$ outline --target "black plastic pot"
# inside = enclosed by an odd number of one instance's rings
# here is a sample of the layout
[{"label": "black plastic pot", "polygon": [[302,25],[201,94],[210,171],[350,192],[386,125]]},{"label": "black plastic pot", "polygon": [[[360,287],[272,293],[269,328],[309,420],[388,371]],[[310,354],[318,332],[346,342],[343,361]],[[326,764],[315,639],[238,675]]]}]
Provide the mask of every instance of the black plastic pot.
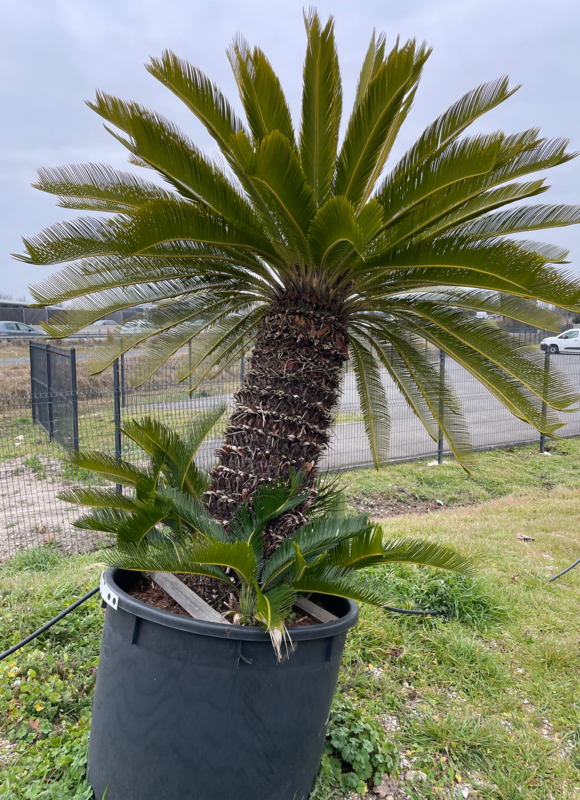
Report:
[{"label": "black plastic pot", "polygon": [[336,622],[290,629],[295,649],[284,662],[278,664],[268,634],[259,629],[204,622],[158,610],[126,594],[135,580],[135,573],[109,569],[103,577],[108,591],[117,596],[116,608],[107,607],[98,669],[89,748],[88,777],[97,799],[119,800],[305,800],[310,794],[320,763],[328,720],[347,631],[357,623],[357,604],[340,598],[325,598],[326,606],[340,618]]}]

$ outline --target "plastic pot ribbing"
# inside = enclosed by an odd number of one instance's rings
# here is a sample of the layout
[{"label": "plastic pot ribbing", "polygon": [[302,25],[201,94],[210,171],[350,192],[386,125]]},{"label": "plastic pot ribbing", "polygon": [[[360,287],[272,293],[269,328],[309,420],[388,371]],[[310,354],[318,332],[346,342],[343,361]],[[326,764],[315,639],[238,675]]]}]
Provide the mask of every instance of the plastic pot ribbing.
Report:
[{"label": "plastic pot ribbing", "polygon": [[117,610],[107,606],[98,669],[89,748],[88,777],[97,799],[116,800],[307,800],[320,764],[328,719],[347,631],[357,623],[358,609],[354,602],[338,598],[326,598],[326,604],[340,619],[326,624],[291,629],[294,652],[278,664],[268,635],[259,629],[210,623],[165,612],[145,604],[126,593],[136,578],[135,573],[109,569],[105,574],[106,585],[119,597]]}]

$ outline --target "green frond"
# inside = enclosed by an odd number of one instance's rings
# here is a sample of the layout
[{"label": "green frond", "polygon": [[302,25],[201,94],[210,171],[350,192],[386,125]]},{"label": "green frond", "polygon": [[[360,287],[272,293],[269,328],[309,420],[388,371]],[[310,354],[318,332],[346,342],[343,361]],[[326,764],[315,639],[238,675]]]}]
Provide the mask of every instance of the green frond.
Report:
[{"label": "green frond", "polygon": [[74,164],[56,168],[39,168],[38,179],[33,187],[52,194],[59,195],[58,206],[78,210],[97,210],[115,213],[128,213],[154,199],[168,199],[172,196],[160,187],[131,173],[117,171],[105,165],[90,164]]},{"label": "green frond", "polygon": [[275,130],[279,131],[285,138],[295,146],[295,139],[290,112],[279,80],[265,54],[257,46],[252,52],[243,37],[237,36],[228,52],[228,56],[238,87],[241,99],[255,143],[257,143]]},{"label": "green frond", "polygon": [[422,204],[397,224],[396,238],[398,242],[411,237],[417,239],[432,238],[469,223],[473,220],[499,208],[517,201],[537,196],[549,190],[542,178],[536,181],[516,182],[501,187],[480,192],[476,189],[474,197],[470,195],[469,188],[463,185],[450,187],[449,192],[440,192],[430,197],[428,201]]},{"label": "green frond", "polygon": [[395,182],[399,176],[405,176],[444,149],[477,119],[511,97],[520,87],[509,89],[509,80],[506,75],[496,80],[482,84],[464,95],[430,125],[426,129],[418,140],[399,162],[385,180],[385,185]]},{"label": "green frond", "polygon": [[[497,162],[503,135],[496,133],[465,138],[451,144],[440,153],[412,170],[387,183],[378,198],[385,210],[386,228],[392,227],[401,214],[407,214],[416,206],[438,192],[448,191],[448,186],[487,174],[493,169]],[[386,239],[390,245],[394,234]]]},{"label": "green frond", "polygon": [[357,252],[361,253],[364,245],[363,232],[356,219],[354,206],[345,198],[341,196],[335,196],[328,199],[317,212],[310,226],[308,237],[310,247],[315,263],[323,269],[331,252],[339,243],[349,242]]},{"label": "green frond", "polygon": [[415,41],[409,41],[400,50],[396,49],[377,72],[360,103],[352,113],[338,159],[334,190],[336,194],[344,196],[358,208],[389,134],[389,130],[401,109],[407,92],[411,90],[416,77],[417,63],[425,59],[427,55],[424,48],[417,49]]},{"label": "green frond", "polygon": [[82,217],[75,220],[56,223],[30,238],[22,237],[26,253],[22,255],[14,254],[15,258],[26,263],[41,265],[52,265],[87,257],[116,254],[120,253],[119,237],[122,237],[127,220],[124,215],[108,219],[101,219],[93,217]]},{"label": "green frond", "polygon": [[[226,542],[215,540],[201,539],[197,542],[173,543],[158,543],[147,549],[124,545],[107,553],[109,564],[120,568],[144,571],[154,571],[178,574],[208,574],[200,572],[200,568],[215,567],[230,568],[246,583],[253,584],[255,580],[256,560],[252,548],[245,542]],[[229,581],[234,591],[236,586]]]},{"label": "green frond", "polygon": [[[528,349],[508,339],[509,334],[500,332],[505,338],[504,342],[495,343],[495,330],[489,335],[480,336],[476,345],[472,348],[460,337],[449,334],[438,326],[423,318],[419,324],[406,322],[404,326],[409,330],[425,338],[437,347],[443,349],[447,354],[464,367],[516,416],[547,435],[552,435],[563,424],[559,415],[551,411],[551,404],[547,401],[548,408],[542,413],[542,397],[548,396],[558,409],[565,409],[574,403],[576,395],[566,375],[554,373],[554,381],[545,386],[542,353],[533,354]],[[500,363],[481,350],[496,349],[495,345],[499,343],[500,356],[506,356]],[[532,384],[534,389],[527,388],[527,384]],[[516,348],[512,359],[512,348]],[[515,377],[514,372],[522,377]],[[482,348],[476,346],[481,342]]]},{"label": "green frond", "polygon": [[[478,311],[484,311],[491,314],[497,314],[543,330],[551,330],[557,332],[561,330],[562,318],[548,308],[540,306],[534,301],[501,293],[475,289],[443,287],[422,290],[421,295],[427,302],[434,302],[442,305]],[[392,296],[383,307],[396,314],[397,305],[400,301],[404,306],[409,295],[403,294]],[[389,308],[391,301],[394,305]]]},{"label": "green frond", "polygon": [[228,318],[221,319],[209,328],[197,333],[192,340],[191,357],[184,361],[177,374],[177,380],[182,381],[189,377],[192,392],[208,376],[215,377],[220,368],[224,367],[232,354],[243,354],[244,348],[249,349],[253,340],[256,329],[265,310],[263,304],[257,304],[252,310],[245,314],[232,315]]},{"label": "green frond", "polygon": [[233,591],[238,590],[227,575],[217,566],[210,564],[197,564],[191,561],[186,552],[168,544],[161,547],[157,545],[145,548],[131,543],[126,543],[120,548],[111,548],[104,551],[101,559],[110,566],[131,571],[146,572],[162,572],[178,574],[194,574],[207,576],[227,583]]},{"label": "green frond", "polygon": [[[256,588],[256,607],[255,618],[259,622],[269,631],[278,629],[285,634],[284,621],[291,611],[296,597],[296,594],[290,585],[285,584],[276,587],[266,593]],[[280,659],[280,654],[279,650],[276,646],[276,642],[273,638],[273,643]]]},{"label": "green frond", "polygon": [[359,287],[377,296],[386,279],[411,281],[418,285],[444,285],[467,286],[506,292],[523,297],[532,298],[559,306],[573,308],[580,300],[580,282],[551,267],[546,267],[545,260],[540,254],[521,247],[519,242],[502,239],[470,242],[457,237],[415,243],[395,251],[387,258],[379,256],[375,259],[368,259],[365,265],[366,279],[360,282]]},{"label": "green frond", "polygon": [[96,473],[113,483],[128,486],[135,486],[139,480],[147,475],[128,462],[108,454],[95,451],[70,451],[63,459],[68,463],[85,470]]},{"label": "green frond", "polygon": [[357,324],[357,330],[373,347],[381,363],[385,367],[407,402],[421,421],[429,435],[436,441],[441,430],[457,460],[468,473],[473,463],[473,456],[469,432],[459,399],[449,380],[442,382],[438,358],[424,352],[424,339],[408,334],[398,326],[370,320],[366,325]]},{"label": "green frond", "polygon": [[359,106],[366,94],[369,85],[376,75],[379,67],[383,64],[386,40],[384,33],[379,34],[377,39],[374,29],[371,39],[361,70],[357,87],[355,99],[355,108]]},{"label": "green frond", "polygon": [[84,515],[73,522],[74,527],[80,530],[88,530],[116,534],[118,527],[126,521],[127,512],[121,509],[111,508],[96,508],[92,513]]},{"label": "green frond", "polygon": [[383,558],[383,532],[380,525],[374,525],[370,530],[341,542],[337,547],[330,551],[329,556],[330,564],[340,569],[362,569],[368,566],[372,566]]},{"label": "green frond", "polygon": [[320,556],[325,557],[327,552],[338,546],[344,541],[353,537],[366,534],[372,527],[366,515],[359,515],[347,517],[329,514],[316,518],[293,533],[292,538],[284,541],[268,560],[264,567],[261,578],[263,587],[271,586],[286,577],[288,572],[294,569],[296,558],[296,545],[309,565],[315,564]]},{"label": "green frond", "polygon": [[131,137],[130,152],[148,167],[158,172],[179,194],[190,200],[201,202],[211,210],[241,224],[259,228],[259,224],[251,207],[238,191],[218,164],[209,160],[179,128],[161,116],[134,102],[127,102],[102,92],[97,92],[96,101],[88,104],[95,112]]},{"label": "green frond", "polygon": [[473,221],[462,224],[458,229],[459,234],[470,239],[482,239],[542,229],[572,225],[580,223],[580,205],[541,205],[537,206],[525,206],[510,210],[484,216]]},{"label": "green frond", "polygon": [[312,593],[343,597],[359,602],[381,607],[387,604],[387,599],[382,591],[378,590],[373,580],[360,574],[354,570],[345,570],[332,566],[324,566],[320,565],[309,570],[299,579],[291,583],[292,588],[298,593]]},{"label": "green frond", "polygon": [[165,51],[161,58],[153,58],[146,67],[149,72],[182,100],[201,122],[227,156],[230,152],[231,139],[245,129],[217,86],[206,77],[203,72],[186,61],[180,59],[170,51]]},{"label": "green frond", "polygon": [[507,332],[486,321],[467,317],[460,310],[442,308],[419,299],[413,303],[412,308],[421,318],[439,328],[441,337],[447,344],[454,340],[483,356],[490,365],[495,365],[510,375],[553,408],[564,410],[577,401],[577,393],[567,378],[553,374],[547,388],[545,384],[545,376],[543,366],[543,354],[539,352],[530,352],[528,348],[513,341]]},{"label": "green frond", "polygon": [[88,487],[86,488],[76,487],[74,488],[64,489],[57,493],[57,496],[60,500],[82,506],[87,506],[95,508],[109,508],[130,511],[135,509],[135,503],[133,499],[114,490],[110,489],[103,489],[95,487]]},{"label": "green frond", "polygon": [[117,526],[114,532],[119,546],[125,543],[139,544],[143,542],[151,531],[158,525],[168,518],[171,512],[171,505],[162,498],[154,495],[143,502],[136,501],[136,510],[125,514],[124,518]]},{"label": "green frond", "polygon": [[388,540],[384,543],[382,560],[374,563],[405,563],[431,567],[437,569],[449,571],[468,576],[472,576],[475,572],[475,567],[471,558],[463,556],[455,550],[446,546],[425,540],[408,538],[400,540]]},{"label": "green frond", "polygon": [[188,493],[170,488],[162,488],[160,493],[163,498],[170,501],[172,509],[185,524],[190,534],[195,537],[207,538],[224,542],[230,541],[223,526],[211,517],[206,507],[202,502],[201,497],[194,493]]},{"label": "green frond", "polygon": [[315,211],[314,195],[307,181],[294,147],[280,132],[274,131],[262,139],[256,153],[246,167],[249,176],[259,183],[267,198],[266,202],[275,214],[283,233],[306,259],[310,255],[306,236]]},{"label": "green frond", "polygon": [[[91,295],[105,291],[113,291],[111,303],[118,305],[121,299],[113,290],[121,289],[129,293],[133,291],[143,293],[130,296],[130,303],[153,302],[161,298],[164,285],[168,288],[168,296],[177,296],[188,292],[205,291],[212,285],[227,283],[221,274],[213,275],[203,274],[203,265],[209,261],[213,264],[219,264],[221,258],[212,247],[203,252],[199,248],[195,258],[171,258],[138,256],[121,259],[117,256],[103,256],[87,258],[80,262],[68,265],[31,289],[32,296],[38,304],[60,303],[74,299],[80,300],[75,307],[83,309],[91,307],[79,305]],[[177,291],[173,294],[174,287],[178,287]]]},{"label": "green frond", "polygon": [[342,86],[334,36],[334,23],[331,17],[323,29],[318,14],[313,10],[305,19],[307,38],[307,49],[303,77],[302,111],[300,137],[300,154],[302,166],[309,184],[312,188],[316,205],[320,206],[328,199],[334,176],[342,108]]},{"label": "green frond", "polygon": [[156,247],[155,254],[163,255],[162,245],[171,243],[182,242],[202,243],[219,247],[234,247],[242,251],[249,250],[275,260],[277,256],[268,239],[258,232],[214,214],[194,204],[183,201],[153,201],[138,211],[129,221],[125,229],[121,231],[122,236],[121,245],[123,254],[128,256],[143,253]]},{"label": "green frond", "polygon": [[301,471],[297,473],[292,473],[287,481],[265,483],[258,487],[252,496],[252,504],[245,503],[238,507],[229,524],[229,532],[231,537],[236,540],[252,542],[261,538],[268,524],[299,505],[306,500],[309,494],[309,490],[306,486],[306,474]]},{"label": "green frond", "polygon": [[366,433],[375,467],[378,468],[386,463],[388,459],[390,428],[390,417],[386,395],[375,355],[370,351],[356,334],[351,334],[349,347],[352,367],[355,377],[358,395]]}]

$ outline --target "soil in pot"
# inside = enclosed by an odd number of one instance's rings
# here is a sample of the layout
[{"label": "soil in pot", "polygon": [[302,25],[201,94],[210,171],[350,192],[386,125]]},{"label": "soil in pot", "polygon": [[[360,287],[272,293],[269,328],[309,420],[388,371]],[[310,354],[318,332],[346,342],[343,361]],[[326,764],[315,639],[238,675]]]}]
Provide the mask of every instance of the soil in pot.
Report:
[{"label": "soil in pot", "polygon": [[[224,583],[205,576],[197,576],[188,575],[179,576],[183,583],[193,590],[215,610],[222,614],[227,613],[230,609],[230,605],[236,602],[235,596]],[[127,593],[146,604],[162,610],[188,617],[190,616],[167,592],[148,577],[141,576]],[[299,609],[295,608],[285,621],[286,628],[307,626],[320,624],[319,620]],[[317,598],[311,598],[319,607],[324,608],[323,603]]]}]

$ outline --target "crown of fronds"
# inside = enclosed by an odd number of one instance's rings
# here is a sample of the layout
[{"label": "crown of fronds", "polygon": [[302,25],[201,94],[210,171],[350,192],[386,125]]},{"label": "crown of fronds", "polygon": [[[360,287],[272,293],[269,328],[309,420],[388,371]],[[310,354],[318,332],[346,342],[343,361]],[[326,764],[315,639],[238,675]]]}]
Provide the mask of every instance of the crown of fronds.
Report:
[{"label": "crown of fronds", "polygon": [[387,50],[385,37],[373,35],[360,74],[354,104],[340,141],[343,96],[332,18],[325,26],[314,11],[305,19],[307,40],[300,125],[295,127],[281,84],[264,53],[237,37],[228,52],[246,117],[242,120],[219,90],[202,71],[168,51],[148,63],[147,70],[185,103],[210,134],[220,152],[220,161],[205,156],[179,128],[151,110],[99,91],[89,106],[105,120],[107,130],[128,150],[130,164],[145,168],[163,183],[95,163],[40,170],[36,188],[58,195],[60,207],[108,213],[59,223],[26,240],[24,262],[44,265],[71,262],[32,292],[39,305],[73,301],[69,312],[45,327],[53,336],[63,336],[113,312],[142,303],[155,304],[143,324],[128,323],[100,350],[91,367],[97,373],[135,344],[148,341],[138,380],[144,381],[186,342],[193,341],[192,356],[180,375],[196,384],[228,367],[250,349],[261,317],[279,295],[297,292],[335,309],[348,324],[351,358],[374,462],[387,459],[389,414],[379,369],[386,370],[434,439],[441,428],[457,458],[468,463],[468,434],[453,387],[440,384],[438,368],[424,348],[425,340],[468,370],[515,415],[548,435],[561,425],[558,413],[575,401],[575,392],[555,369],[547,383],[538,357],[474,311],[492,312],[548,330],[559,330],[560,320],[547,306],[578,310],[580,284],[561,269],[567,254],[562,248],[509,236],[579,222],[580,206],[519,204],[549,188],[536,174],[572,159],[565,140],[546,140],[536,128],[517,133],[466,133],[470,125],[513,95],[506,76],[482,85],[464,95],[432,123],[398,162],[389,163],[395,140],[410,111],[430,49],[411,40]]}]

